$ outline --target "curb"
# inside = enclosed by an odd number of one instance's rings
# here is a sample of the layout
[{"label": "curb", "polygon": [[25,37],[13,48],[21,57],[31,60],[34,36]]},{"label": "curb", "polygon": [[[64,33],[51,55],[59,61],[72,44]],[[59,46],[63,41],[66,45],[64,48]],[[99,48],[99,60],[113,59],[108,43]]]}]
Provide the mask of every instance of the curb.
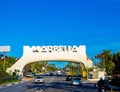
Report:
[{"label": "curb", "polygon": [[120,87],[111,85],[109,85],[110,90],[111,89],[120,91]]}]

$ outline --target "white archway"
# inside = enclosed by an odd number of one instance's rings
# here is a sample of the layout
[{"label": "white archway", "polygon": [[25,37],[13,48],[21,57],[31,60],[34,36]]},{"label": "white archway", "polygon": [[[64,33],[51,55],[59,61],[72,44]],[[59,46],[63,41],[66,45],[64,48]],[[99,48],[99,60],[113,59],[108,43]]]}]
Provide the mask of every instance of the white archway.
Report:
[{"label": "white archway", "polygon": [[65,61],[69,61],[78,62],[78,63],[80,62],[84,64],[86,68],[87,67],[92,67],[93,65],[92,61],[87,57],[86,52],[86,46],[83,45],[78,47],[74,45],[75,46],[31,46],[33,47],[28,46],[24,46],[23,49],[23,55],[13,66],[8,69],[7,68],[7,72],[14,72],[14,70],[18,70],[22,73],[23,70],[25,66],[26,65],[30,63],[36,62],[37,61],[41,61],[41,62],[45,61],[58,60],[63,61],[61,60]]}]

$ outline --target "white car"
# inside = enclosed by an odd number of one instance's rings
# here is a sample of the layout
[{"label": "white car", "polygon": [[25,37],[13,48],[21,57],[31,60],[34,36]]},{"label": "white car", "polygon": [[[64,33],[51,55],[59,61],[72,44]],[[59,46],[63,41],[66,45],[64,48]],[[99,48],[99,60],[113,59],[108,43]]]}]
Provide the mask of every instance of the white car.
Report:
[{"label": "white car", "polygon": [[35,76],[34,82],[37,83],[44,83],[44,77],[42,76]]},{"label": "white car", "polygon": [[72,79],[72,85],[79,86],[83,86],[83,84],[80,78],[78,77],[76,77]]}]

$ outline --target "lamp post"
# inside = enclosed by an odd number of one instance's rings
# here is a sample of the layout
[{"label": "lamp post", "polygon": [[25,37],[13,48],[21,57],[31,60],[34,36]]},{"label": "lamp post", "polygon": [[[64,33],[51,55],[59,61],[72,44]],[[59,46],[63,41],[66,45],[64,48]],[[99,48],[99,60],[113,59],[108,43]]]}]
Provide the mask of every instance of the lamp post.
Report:
[{"label": "lamp post", "polygon": [[88,66],[88,62],[89,58],[87,56],[87,79],[88,81],[89,71]]},{"label": "lamp post", "polygon": [[86,58],[87,62],[87,80],[89,78],[89,74],[90,68],[89,61],[90,63],[90,57],[88,57]]},{"label": "lamp post", "polygon": [[5,70],[5,66],[6,56],[6,52],[4,52],[4,59],[3,70]]},{"label": "lamp post", "polygon": [[94,63],[93,71],[93,75],[92,78],[94,79],[98,79],[99,77],[98,72],[97,61],[98,63],[97,59],[98,60],[97,56],[94,56],[92,59]]},{"label": "lamp post", "polygon": [[87,81],[88,79],[89,71],[88,70],[88,66],[87,68]]},{"label": "lamp post", "polygon": [[3,66],[3,70],[5,70],[5,66],[6,56],[6,52],[10,52],[10,46],[0,46],[0,52],[4,52],[4,59],[3,57],[4,61]]}]

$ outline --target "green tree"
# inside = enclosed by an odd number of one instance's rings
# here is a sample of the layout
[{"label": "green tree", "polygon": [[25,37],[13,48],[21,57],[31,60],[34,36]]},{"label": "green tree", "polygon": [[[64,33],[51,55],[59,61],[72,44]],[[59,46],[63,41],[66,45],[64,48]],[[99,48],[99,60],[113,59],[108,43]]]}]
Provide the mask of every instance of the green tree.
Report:
[{"label": "green tree", "polygon": [[54,71],[58,70],[55,64],[51,64],[47,65],[47,71]]},{"label": "green tree", "polygon": [[101,60],[102,61],[98,63],[98,67],[102,69],[103,70],[105,70],[107,74],[112,74],[114,70],[115,66],[114,62],[113,61],[113,55],[110,50],[104,50],[103,52],[97,55],[97,58]]},{"label": "green tree", "polygon": [[[16,58],[11,56],[6,56],[5,61],[5,69],[9,68],[10,67],[16,62]],[[0,57],[0,70],[3,70],[4,60],[2,57],[2,54]]]},{"label": "green tree", "polygon": [[69,71],[73,71],[73,63],[70,61],[67,62],[69,63],[65,66],[71,70]]},{"label": "green tree", "polygon": [[67,72],[68,70],[73,74],[79,74],[81,72],[81,68],[80,63],[76,63],[69,61],[67,65],[65,67],[65,71],[67,68]]},{"label": "green tree", "polygon": [[[45,67],[45,69],[47,65],[47,61],[38,61],[29,65],[31,66],[27,68],[31,68],[29,69],[26,70],[31,70],[32,72],[38,72],[42,71],[42,68]],[[35,70],[36,70],[37,71],[35,71]]]},{"label": "green tree", "polygon": [[11,66],[16,62],[16,58],[14,57],[10,57],[12,56],[6,58],[6,64],[5,62],[6,68],[12,67]]},{"label": "green tree", "polygon": [[115,68],[114,73],[120,73],[120,52],[116,52],[118,53],[114,54],[113,59],[114,65],[115,63]]},{"label": "green tree", "polygon": [[74,63],[74,70],[75,74],[79,74],[81,71],[80,63]]}]

